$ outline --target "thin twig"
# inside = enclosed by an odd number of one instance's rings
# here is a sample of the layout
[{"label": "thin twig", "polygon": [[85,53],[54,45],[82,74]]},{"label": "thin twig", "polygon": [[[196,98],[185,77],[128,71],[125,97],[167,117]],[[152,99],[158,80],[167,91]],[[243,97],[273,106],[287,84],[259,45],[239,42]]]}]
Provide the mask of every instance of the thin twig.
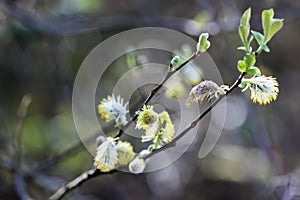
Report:
[{"label": "thin twig", "polygon": [[[164,78],[156,87],[152,89],[148,96],[145,100],[142,105],[138,110],[141,110],[145,104],[146,106],[150,101],[156,94],[161,88],[165,83],[168,80],[176,73],[181,69],[187,64],[193,60],[201,55],[201,53],[196,53],[196,52],[192,54],[188,59],[173,70],[168,72]],[[125,130],[136,120],[138,116],[137,111],[134,115],[125,126],[120,128],[118,132],[115,136],[116,137],[121,137]],[[169,68],[171,67],[173,66],[169,66]]]},{"label": "thin twig", "polygon": [[79,176],[62,187],[49,198],[51,200],[58,200],[65,196],[67,193],[76,188],[82,184],[90,179],[91,179],[100,175],[112,174],[116,172],[117,172],[117,170],[113,170],[109,172],[105,173],[104,173],[99,170],[95,168],[86,171]]},{"label": "thin twig", "polygon": [[221,96],[217,99],[201,114],[193,121],[192,120],[191,124],[187,127],[180,133],[170,142],[158,149],[153,151],[149,154],[144,157],[144,159],[150,158],[152,156],[166,149],[174,146],[179,139],[180,139],[187,133],[196,126],[198,122],[210,112],[223,98],[231,93],[234,89],[238,87],[238,86],[241,82],[242,78],[246,75],[245,71],[244,73],[241,73],[237,79],[232,85],[226,93],[225,95]]}]

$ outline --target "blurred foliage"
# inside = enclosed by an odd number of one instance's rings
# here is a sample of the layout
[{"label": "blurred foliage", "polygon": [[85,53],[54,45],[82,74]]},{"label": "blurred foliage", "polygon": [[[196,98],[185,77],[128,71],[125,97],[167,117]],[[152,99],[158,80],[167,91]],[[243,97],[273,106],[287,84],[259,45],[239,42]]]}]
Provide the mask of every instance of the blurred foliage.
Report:
[{"label": "blurred foliage", "polygon": [[[209,53],[219,68],[225,83],[230,83],[238,75],[235,69],[238,58],[243,54],[235,49],[241,44],[237,30],[242,12],[248,7],[252,7],[253,24],[254,30],[259,30],[261,10],[273,7],[276,12],[276,17],[285,19],[285,26],[268,46],[273,50],[271,55],[259,57],[257,61],[263,73],[276,75],[280,84],[280,94],[276,102],[266,107],[253,105],[248,98],[236,98],[229,102],[245,111],[234,113],[234,106],[229,114],[230,117],[240,116],[237,125],[228,120],[217,147],[207,158],[199,160],[197,154],[201,142],[197,140],[188,152],[171,166],[156,172],[135,176],[128,174],[119,174],[96,178],[72,193],[66,198],[73,199],[189,199],[274,199],[290,194],[279,184],[279,190],[271,189],[273,177],[281,176],[276,183],[291,183],[296,187],[299,180],[296,175],[300,165],[299,160],[300,152],[299,115],[300,111],[299,76],[300,71],[298,58],[300,43],[298,36],[300,32],[300,3],[295,0],[240,1],[236,0],[211,1],[207,0],[186,1],[104,0],[73,0],[51,1],[21,0],[17,1],[3,0],[0,4],[0,172],[0,199],[18,199],[10,167],[11,148],[11,138],[17,118],[16,113],[21,98],[27,93],[33,97],[24,124],[22,135],[22,171],[29,195],[38,199],[46,199],[56,189],[85,170],[92,167],[92,157],[84,147],[56,163],[35,171],[34,167],[41,165],[50,158],[61,153],[80,142],[75,129],[71,108],[73,83],[78,69],[87,54],[103,40],[122,31],[137,27],[152,26],[163,27],[177,30],[191,36],[196,40],[199,33],[206,31],[213,35],[210,39],[212,43]],[[100,86],[109,93],[113,84],[128,68],[127,63],[134,64],[133,60],[126,60],[125,56],[112,64],[111,69],[106,71]],[[138,50],[136,63],[151,62],[152,57],[166,66],[173,55],[160,52],[150,55]],[[191,84],[197,84],[203,73],[200,68],[194,68],[199,76],[192,77]],[[98,101],[108,94],[97,94]],[[290,174],[294,181],[287,179]],[[142,90],[142,94],[146,95],[147,91]],[[242,95],[238,92],[233,95]]]}]

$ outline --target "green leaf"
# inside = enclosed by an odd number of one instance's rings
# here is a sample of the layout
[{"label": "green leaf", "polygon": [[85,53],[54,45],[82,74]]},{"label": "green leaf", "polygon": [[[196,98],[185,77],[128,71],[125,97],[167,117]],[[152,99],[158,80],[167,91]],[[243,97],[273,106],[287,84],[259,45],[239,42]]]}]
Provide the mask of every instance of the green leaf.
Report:
[{"label": "green leaf", "polygon": [[248,42],[247,47],[250,52],[252,51],[251,44],[254,38],[253,35],[251,35]]},{"label": "green leaf", "polygon": [[247,68],[245,62],[241,60],[239,60],[237,66],[238,70],[241,72],[246,72]]},{"label": "green leaf", "polygon": [[272,23],[270,31],[268,37],[266,38],[266,42],[270,41],[273,36],[283,27],[283,19],[279,19],[276,18],[272,19]]},{"label": "green leaf", "polygon": [[136,56],[134,52],[130,52],[129,54],[128,52],[126,59],[128,68],[131,69],[137,65],[136,58]]},{"label": "green leaf", "polygon": [[257,42],[260,46],[264,43],[264,35],[263,35],[260,33],[256,31],[251,30],[251,32]]},{"label": "green leaf", "polygon": [[269,53],[270,51],[269,47],[265,44],[261,45],[262,49],[266,52]]},{"label": "green leaf", "polygon": [[247,40],[250,30],[250,25],[249,21],[250,23],[251,13],[251,8],[248,8],[243,14],[240,20],[239,33],[241,39],[245,47],[247,47]]},{"label": "green leaf", "polygon": [[264,10],[262,13],[262,23],[264,35],[265,39],[269,38],[270,31],[271,29],[272,21],[274,14],[274,10],[272,9],[268,9],[270,10]]},{"label": "green leaf", "polygon": [[243,14],[240,20],[240,25],[242,25],[246,27],[250,26],[249,24],[251,16],[251,8],[248,8]]},{"label": "green leaf", "polygon": [[247,29],[245,26],[241,25],[239,27],[239,31],[238,29],[240,37],[245,47],[247,43],[247,38],[249,34],[249,31],[247,31],[251,29]]},{"label": "green leaf", "polygon": [[244,61],[247,68],[251,67],[252,66],[256,63],[256,59],[254,54],[246,54],[244,57]]},{"label": "green leaf", "polygon": [[257,75],[260,76],[261,74],[261,73],[260,69],[254,66],[252,66],[248,68],[246,72],[253,75]]}]

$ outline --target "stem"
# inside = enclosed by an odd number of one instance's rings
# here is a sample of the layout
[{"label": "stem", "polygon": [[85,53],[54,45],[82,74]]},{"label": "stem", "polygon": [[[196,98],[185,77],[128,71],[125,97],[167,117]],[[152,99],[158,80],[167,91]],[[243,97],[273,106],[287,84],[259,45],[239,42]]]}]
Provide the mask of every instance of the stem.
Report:
[{"label": "stem", "polygon": [[[156,87],[152,89],[148,96],[145,100],[142,105],[138,110],[141,110],[145,104],[146,106],[150,101],[157,93],[165,83],[168,80],[177,72],[181,69],[187,64],[193,60],[201,55],[201,53],[197,53],[195,52],[184,62],[172,71],[168,71],[168,72],[162,81]],[[135,113],[135,114],[124,127],[120,127],[119,131],[118,132],[114,137],[121,137],[124,132],[123,130],[125,130],[137,119],[138,115],[138,114]]]},{"label": "stem", "polygon": [[197,125],[197,123],[211,111],[223,98],[231,93],[234,89],[238,87],[238,86],[241,82],[242,78],[247,74],[244,72],[242,73],[241,73],[235,82],[234,82],[226,93],[225,95],[221,96],[217,99],[201,114],[193,121],[192,120],[191,124],[187,127],[180,133],[170,142],[166,144],[160,148],[151,152],[151,153],[144,157],[144,159],[150,158],[152,156],[166,149],[174,146],[176,142],[180,139],[193,128]]},{"label": "stem", "polygon": [[255,52],[256,55],[259,55],[263,50],[262,46],[259,46],[259,47]]}]

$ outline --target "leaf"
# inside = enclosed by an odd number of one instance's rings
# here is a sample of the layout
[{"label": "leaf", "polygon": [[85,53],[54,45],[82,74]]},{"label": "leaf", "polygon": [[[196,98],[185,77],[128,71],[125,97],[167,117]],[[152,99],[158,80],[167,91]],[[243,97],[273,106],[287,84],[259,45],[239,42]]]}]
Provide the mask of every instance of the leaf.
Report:
[{"label": "leaf", "polygon": [[237,67],[240,72],[246,72],[247,68],[245,62],[241,60],[239,61],[238,62]]},{"label": "leaf", "polygon": [[265,52],[269,53],[270,51],[269,47],[265,44],[263,44],[262,47]]},{"label": "leaf", "polygon": [[261,74],[261,72],[259,68],[254,66],[252,66],[248,68],[246,72],[250,74],[260,76]]},{"label": "leaf", "polygon": [[130,52],[129,54],[128,52],[126,59],[128,68],[131,69],[137,65],[136,58],[136,56],[134,52]]},{"label": "leaf", "polygon": [[248,8],[243,14],[240,20],[240,24],[246,27],[250,26],[249,25],[249,23],[251,16],[251,8]]},{"label": "leaf", "polygon": [[247,43],[247,38],[249,34],[249,30],[251,29],[247,29],[245,26],[241,25],[239,27],[239,34],[242,41],[245,47]]},{"label": "leaf", "polygon": [[256,31],[251,30],[251,32],[257,42],[260,46],[264,43],[264,35],[263,35],[260,33]]},{"label": "leaf", "polygon": [[243,46],[241,46],[237,48],[238,50],[247,51],[247,49]]},{"label": "leaf", "polygon": [[265,38],[268,38],[270,33],[272,22],[272,21],[274,14],[274,10],[272,9],[268,9],[270,10],[264,10],[262,13],[262,23],[264,35]]},{"label": "leaf", "polygon": [[271,30],[270,28],[269,36],[266,38],[266,42],[270,41],[273,36],[283,27],[283,19],[278,19],[276,18],[272,20]]},{"label": "leaf", "polygon": [[240,20],[239,33],[241,39],[245,47],[247,46],[247,40],[250,30],[250,25],[249,21],[250,23],[251,13],[251,8],[248,8],[243,14]]},{"label": "leaf", "polygon": [[256,63],[256,59],[254,54],[246,54],[244,57],[244,61],[247,68],[251,67],[252,66]]},{"label": "leaf", "polygon": [[250,53],[252,51],[251,44],[254,38],[253,35],[251,35],[248,42],[247,47]]}]

